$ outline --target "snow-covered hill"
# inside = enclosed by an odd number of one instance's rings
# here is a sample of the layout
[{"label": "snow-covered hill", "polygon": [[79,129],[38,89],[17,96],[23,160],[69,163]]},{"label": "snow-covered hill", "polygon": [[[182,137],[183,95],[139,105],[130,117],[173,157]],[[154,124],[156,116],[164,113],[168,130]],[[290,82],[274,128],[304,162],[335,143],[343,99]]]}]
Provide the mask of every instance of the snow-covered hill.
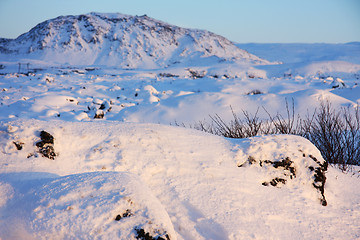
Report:
[{"label": "snow-covered hill", "polygon": [[207,31],[187,29],[175,26],[145,16],[134,16],[119,14],[90,13],[85,15],[73,16],[61,16],[41,23],[26,33],[13,40],[5,39],[0,39],[0,59],[9,59],[30,58],[58,64],[93,65],[115,66],[125,68],[154,68],[183,63],[197,65],[220,62],[229,60],[250,63],[267,63],[267,62],[239,48],[225,38]]}]

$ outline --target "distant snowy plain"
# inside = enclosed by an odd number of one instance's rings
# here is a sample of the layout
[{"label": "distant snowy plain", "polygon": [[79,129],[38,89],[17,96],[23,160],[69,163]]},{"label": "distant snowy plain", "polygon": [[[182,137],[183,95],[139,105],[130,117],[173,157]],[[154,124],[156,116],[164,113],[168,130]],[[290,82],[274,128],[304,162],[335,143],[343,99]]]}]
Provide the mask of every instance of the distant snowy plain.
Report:
[{"label": "distant snowy plain", "polygon": [[[191,125],[199,121],[210,121],[209,115],[219,114],[228,122],[232,116],[230,105],[235,112],[247,111],[254,114],[259,108],[259,117],[267,118],[267,113],[286,115],[285,102],[293,100],[296,112],[304,116],[318,107],[321,101],[328,100],[336,107],[356,107],[360,101],[360,43],[340,44],[240,44],[236,45],[261,58],[247,56],[258,61],[222,61],[214,63],[213,58],[205,60],[196,55],[192,61],[164,67],[153,67],[119,68],[107,65],[55,64],[51,62],[29,58],[15,59],[0,57],[0,239],[152,239],[244,239],[360,239],[360,169],[356,167],[345,173],[331,165],[326,172],[325,195],[327,206],[321,206],[321,193],[314,186],[314,169],[324,163],[320,152],[304,138],[288,135],[263,136],[246,139],[229,139],[182,127],[170,126],[176,122]],[[55,159],[46,158],[41,151],[42,131],[50,132],[54,143],[46,143],[54,149]],[[291,166],[288,170],[277,165],[286,161]]]}]

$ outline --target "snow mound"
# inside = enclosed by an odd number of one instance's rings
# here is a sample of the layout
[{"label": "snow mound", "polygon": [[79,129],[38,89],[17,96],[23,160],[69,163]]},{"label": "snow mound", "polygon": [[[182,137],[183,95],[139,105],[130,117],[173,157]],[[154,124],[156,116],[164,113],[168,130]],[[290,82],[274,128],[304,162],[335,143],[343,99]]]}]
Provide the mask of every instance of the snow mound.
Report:
[{"label": "snow mound", "polygon": [[[125,170],[140,175],[144,174],[142,169],[154,164],[154,161],[145,156],[144,161],[134,165],[131,161],[136,161],[139,156],[136,151],[146,151],[148,155],[153,156],[157,159],[167,159],[163,152],[173,152],[170,139],[152,142],[168,130],[182,135],[181,131],[168,127],[157,127],[155,132],[151,126],[144,125],[122,124],[111,125],[111,127],[104,127],[107,123],[100,124],[94,123],[78,123],[66,124],[60,121],[55,124],[48,125],[40,121],[16,121],[5,124],[4,128],[8,133],[4,145],[4,152],[22,158],[27,158],[33,161],[40,169],[48,164],[55,165],[50,168],[54,171],[57,166],[73,164],[81,167],[77,171]],[[318,149],[307,140],[301,137],[292,135],[272,135],[245,139],[231,140],[235,146],[231,149],[236,152],[234,167],[255,167],[261,169],[258,181],[264,186],[272,186],[281,187],[285,185],[290,188],[304,188],[304,192],[309,193],[307,197],[314,200],[319,199],[322,205],[328,205],[325,196],[325,187],[327,164],[323,159]],[[52,155],[46,153],[38,146],[42,141],[44,132],[51,136]],[[156,168],[161,169],[160,164],[165,168],[177,163],[159,161]],[[153,148],[166,149],[161,152],[149,152],[149,147]],[[45,161],[40,157],[45,157],[55,160],[54,164]],[[134,139],[139,139],[141,144],[134,148],[133,143]],[[76,136],[71,133],[80,130],[83,137]],[[146,131],[149,135],[146,139],[139,131]],[[61,167],[65,173],[69,175],[69,169]],[[117,134],[107,134],[105,129]],[[189,144],[185,143],[182,148],[187,149]],[[216,139],[219,137],[207,135],[208,139],[211,136]],[[146,88],[155,91],[152,87],[148,86]],[[21,125],[28,126],[25,130]],[[176,152],[180,156],[184,153]],[[216,149],[222,150],[214,147],[213,154]],[[51,133],[46,132],[49,128]],[[203,139],[207,142],[211,141]]]},{"label": "snow mound", "polygon": [[[159,240],[176,239],[173,227],[169,217],[163,207],[143,182],[134,175],[126,172],[94,172],[66,176],[50,180],[44,184],[34,186],[20,198],[14,199],[19,205],[18,209],[8,209],[9,218],[14,220],[12,226],[6,224],[7,230],[1,229],[3,239],[9,239],[15,235],[20,223],[25,223],[25,226],[20,226],[27,232],[27,236],[22,235],[17,237],[40,239],[145,239],[140,237],[147,235]],[[16,221],[21,215],[21,221]]]},{"label": "snow mound", "polygon": [[280,187],[284,184],[288,184],[301,186],[303,185],[307,187],[316,189],[319,193],[319,198],[322,205],[326,206],[327,204],[324,193],[324,190],[326,178],[325,173],[328,167],[317,148],[307,140],[299,136],[287,135],[276,135],[270,136],[255,137],[244,140],[242,144],[249,145],[240,151],[241,159],[244,159],[244,155],[247,156],[247,160],[242,163],[238,163],[238,167],[246,167],[250,166],[254,167],[261,168],[263,173],[260,178],[263,186],[275,186]]}]

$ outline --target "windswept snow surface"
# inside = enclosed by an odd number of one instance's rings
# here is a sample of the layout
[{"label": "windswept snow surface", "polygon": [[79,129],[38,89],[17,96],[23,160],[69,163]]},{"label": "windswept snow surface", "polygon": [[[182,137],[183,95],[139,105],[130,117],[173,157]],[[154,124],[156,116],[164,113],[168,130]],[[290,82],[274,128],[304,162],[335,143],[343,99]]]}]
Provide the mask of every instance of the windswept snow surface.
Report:
[{"label": "windswept snow surface", "polygon": [[[20,120],[3,123],[1,127],[0,184],[1,203],[0,214],[0,235],[2,239],[119,239],[135,239],[136,228],[142,228],[153,236],[168,236],[172,239],[356,239],[360,237],[359,221],[360,215],[360,205],[359,174],[346,174],[333,167],[328,168],[325,195],[328,202],[327,207],[320,205],[319,192],[312,185],[314,179],[308,167],[317,165],[313,159],[323,162],[320,152],[310,143],[301,137],[286,135],[266,136],[240,140],[231,140],[189,129],[162,125],[109,122],[79,122]],[[262,167],[256,164],[239,167],[250,159],[280,161],[289,157],[296,170],[296,177],[290,179],[284,170],[267,165]],[[55,161],[42,157],[34,144],[40,140],[39,131],[47,131],[54,137]],[[281,176],[287,179],[286,184],[265,187],[262,182]],[[116,216],[127,212],[132,214],[115,221]],[[21,150],[17,150],[14,141],[23,143]]]},{"label": "windswept snow surface", "polygon": [[249,44],[236,46],[225,38],[206,31],[179,28],[145,16],[135,17],[127,15],[91,13],[85,15],[60,17],[40,24],[14,40],[0,39],[0,239],[151,239],[220,239],[360,239],[360,169],[356,167],[346,174],[331,165],[326,172],[326,165],[319,152],[311,143],[300,137],[286,135],[264,136],[241,140],[227,139],[191,129],[169,126],[173,123],[191,125],[203,120],[210,122],[209,115],[219,114],[226,122],[232,119],[230,105],[236,114],[245,111],[263,118],[279,113],[286,117],[286,103],[294,102],[295,111],[302,116],[313,112],[322,101],[329,101],[334,108],[359,106],[360,98],[360,43],[331,45],[327,44]]}]

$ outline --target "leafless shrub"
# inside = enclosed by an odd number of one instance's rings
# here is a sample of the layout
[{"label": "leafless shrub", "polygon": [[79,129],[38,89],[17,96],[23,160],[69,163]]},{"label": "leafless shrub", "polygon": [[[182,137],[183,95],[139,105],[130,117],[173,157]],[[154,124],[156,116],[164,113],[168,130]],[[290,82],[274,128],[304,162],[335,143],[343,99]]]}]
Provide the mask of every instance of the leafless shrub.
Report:
[{"label": "leafless shrub", "polygon": [[320,151],[323,157],[327,163],[336,164],[345,170],[352,165],[360,165],[360,111],[359,107],[353,108],[348,107],[337,110],[332,107],[331,103],[327,101],[321,103],[319,108],[315,110],[312,114],[308,114],[303,120],[299,115],[295,113],[294,101],[293,100],[291,110],[286,100],[286,118],[279,114],[272,116],[265,108],[264,110],[269,116],[269,120],[263,120],[258,117],[259,109],[253,114],[243,110],[241,119],[231,108],[233,118],[230,122],[226,122],[222,117],[217,114],[210,116],[212,121],[210,124],[204,121],[193,126],[193,128],[210,133],[223,136],[229,138],[246,138],[260,135],[277,134],[291,134],[303,136],[312,142]]},{"label": "leafless shrub", "polygon": [[254,115],[253,115],[246,111],[243,111],[243,120],[234,112],[231,107],[233,118],[228,124],[217,114],[210,116],[211,120],[212,120],[213,126],[211,129],[212,133],[226,137],[231,138],[245,138],[254,136],[261,135],[263,131],[264,125],[263,121],[259,119],[258,114],[258,108],[257,110]]},{"label": "leafless shrub", "polygon": [[287,99],[285,102],[286,106],[286,110],[287,116],[285,117],[278,113],[274,118],[264,107],[264,109],[268,115],[271,123],[272,123],[274,130],[275,133],[280,134],[288,134],[301,135],[301,129],[302,131],[301,123],[301,119],[299,115],[295,115],[295,106],[293,98],[292,101],[292,107],[290,110]]},{"label": "leafless shrub", "polygon": [[305,119],[303,122],[304,137],[308,139],[321,151],[322,155],[327,162],[340,165],[343,170],[350,165],[360,165],[360,114],[359,107],[352,109],[349,107],[338,110],[334,109],[329,102],[322,102],[319,109],[315,113],[313,117]]}]

